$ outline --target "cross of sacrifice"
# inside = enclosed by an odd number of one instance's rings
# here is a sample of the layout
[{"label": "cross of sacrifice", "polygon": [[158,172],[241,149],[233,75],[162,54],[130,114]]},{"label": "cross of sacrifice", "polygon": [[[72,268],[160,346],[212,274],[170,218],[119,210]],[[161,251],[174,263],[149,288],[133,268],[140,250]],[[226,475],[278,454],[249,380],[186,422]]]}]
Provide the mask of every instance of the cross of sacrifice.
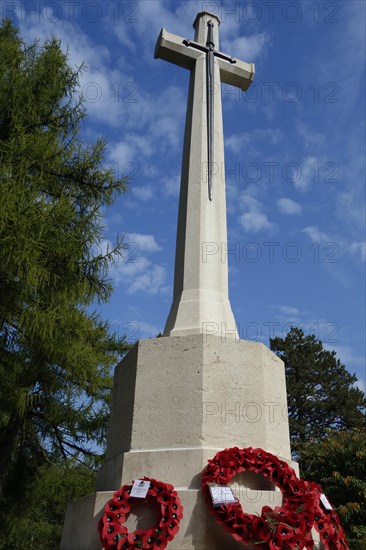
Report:
[{"label": "cross of sacrifice", "polygon": [[[194,41],[172,34],[162,29],[155,48],[155,58],[160,58],[190,70],[190,77],[183,151],[178,221],[173,302],[163,336],[203,333],[205,322],[215,326],[224,325],[231,330],[233,336],[238,336],[228,297],[228,277],[227,262],[223,261],[217,247],[227,246],[225,179],[221,91],[221,82],[234,86],[246,91],[254,78],[254,66],[219,51],[219,36],[218,29],[220,21],[217,15],[205,11],[197,14],[194,24],[195,34]],[[208,262],[207,253],[211,256]]]}]

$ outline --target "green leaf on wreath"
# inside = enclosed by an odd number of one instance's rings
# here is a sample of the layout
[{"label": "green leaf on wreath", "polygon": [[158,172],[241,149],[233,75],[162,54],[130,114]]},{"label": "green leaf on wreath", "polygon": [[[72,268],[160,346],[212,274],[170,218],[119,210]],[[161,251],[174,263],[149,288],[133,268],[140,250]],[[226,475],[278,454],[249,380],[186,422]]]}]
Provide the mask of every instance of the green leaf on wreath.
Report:
[{"label": "green leaf on wreath", "polygon": [[303,512],[305,508],[305,506],[306,505],[302,504],[297,509],[295,513],[297,513],[298,514]]}]

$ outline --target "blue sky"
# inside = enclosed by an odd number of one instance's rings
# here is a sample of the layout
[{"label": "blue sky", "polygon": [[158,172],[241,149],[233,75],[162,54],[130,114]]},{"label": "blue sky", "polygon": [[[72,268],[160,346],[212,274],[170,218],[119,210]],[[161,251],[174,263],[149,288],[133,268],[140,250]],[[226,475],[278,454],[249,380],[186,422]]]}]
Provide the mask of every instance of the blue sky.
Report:
[{"label": "blue sky", "polygon": [[130,245],[126,257],[110,270],[116,289],[109,304],[102,306],[102,314],[120,334],[126,332],[131,340],[154,336],[163,329],[171,305],[181,157],[189,72],[153,57],[155,42],[162,27],[183,37],[193,38],[192,24],[198,11],[214,11],[221,17],[220,50],[256,65],[255,81],[247,94],[226,85],[222,88],[224,125],[228,223],[229,275],[230,299],[241,338],[267,342],[272,335],[284,335],[292,323],[321,338],[328,349],[334,349],[350,371],[356,373],[364,390],[365,378],[365,164],[365,93],[364,54],[365,4],[363,0],[330,2],[296,1],[223,2],[142,0],[124,1],[77,1],[21,2],[4,0],[0,8],[2,17],[12,16],[26,42],[56,35],[69,50],[69,63],[74,66],[85,60],[87,70],[81,80],[88,116],[82,132],[84,140],[94,140],[99,134],[108,138],[107,165],[130,177],[128,193],[104,213],[104,247],[120,233]]}]

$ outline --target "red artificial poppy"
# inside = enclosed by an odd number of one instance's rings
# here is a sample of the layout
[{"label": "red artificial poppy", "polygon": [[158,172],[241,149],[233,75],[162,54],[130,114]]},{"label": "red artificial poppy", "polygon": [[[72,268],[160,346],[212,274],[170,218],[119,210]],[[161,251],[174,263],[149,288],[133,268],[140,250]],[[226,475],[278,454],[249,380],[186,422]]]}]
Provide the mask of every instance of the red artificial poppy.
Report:
[{"label": "red artificial poppy", "polygon": [[159,502],[161,507],[161,517],[157,527],[144,530],[139,529],[129,533],[124,523],[126,519],[127,513],[130,510],[132,498],[130,495],[132,485],[126,485],[114,493],[113,497],[105,506],[104,511],[104,515],[98,524],[101,541],[105,550],[130,550],[140,548],[147,550],[164,550],[168,542],[173,539],[179,528],[179,524],[180,520],[183,516],[183,509],[178,496],[172,485],[145,477],[141,479],[150,480],[150,485],[146,497],[145,502]]},{"label": "red artificial poppy", "polygon": [[[310,550],[314,545],[311,535],[311,530],[314,525],[319,532],[325,549],[330,550],[341,548],[348,549],[344,533],[339,523],[339,519],[335,512],[327,516],[319,505],[319,498],[321,494],[321,488],[317,484],[299,479],[293,469],[285,462],[280,460],[275,456],[260,449],[247,448],[241,449],[235,447],[217,453],[214,459],[208,461],[208,465],[202,473],[202,487],[208,505],[217,522],[223,526],[231,534],[234,539],[242,542],[246,545],[253,544],[259,550],[278,550],[286,548],[300,550],[304,548]],[[217,483],[225,485],[237,474],[245,470],[260,473],[274,483],[283,493],[283,505],[273,510],[269,507],[263,507],[261,517],[244,513],[240,505],[225,505],[217,507],[213,507],[208,490],[208,483]]]},{"label": "red artificial poppy", "polygon": [[152,547],[155,543],[161,536],[161,531],[157,532],[155,528],[150,528],[143,534],[141,540],[143,549],[148,549]]},{"label": "red artificial poppy", "polygon": [[170,512],[173,516],[174,513],[180,520],[183,516],[183,507],[181,504],[181,502],[174,499],[169,504],[169,508]]},{"label": "red artificial poppy", "polygon": [[306,518],[305,518],[303,513],[298,513],[291,511],[290,510],[287,514],[287,518],[288,522],[292,527],[294,534],[298,537],[302,534],[307,532],[310,531],[311,527],[309,528],[307,527],[307,523]]},{"label": "red artificial poppy", "polygon": [[132,546],[127,540],[127,537],[123,537],[118,541],[117,546],[110,547],[113,548],[117,548],[117,550],[130,550],[137,547],[133,544]]},{"label": "red artificial poppy", "polygon": [[314,540],[312,538],[308,538],[305,543],[304,547],[306,550],[310,550],[314,548]]},{"label": "red artificial poppy", "polygon": [[267,544],[271,537],[271,534],[268,523],[261,517],[255,517],[253,518],[252,527],[252,531],[251,536],[253,541],[253,538],[257,538]]}]

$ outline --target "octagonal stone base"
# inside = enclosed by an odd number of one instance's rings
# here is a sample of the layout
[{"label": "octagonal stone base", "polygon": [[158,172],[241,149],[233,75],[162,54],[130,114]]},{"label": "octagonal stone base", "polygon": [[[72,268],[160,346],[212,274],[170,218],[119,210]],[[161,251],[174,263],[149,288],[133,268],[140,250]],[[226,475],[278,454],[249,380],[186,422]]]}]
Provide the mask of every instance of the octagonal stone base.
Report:
[{"label": "octagonal stone base", "polygon": [[[248,341],[239,341],[214,335],[191,335],[187,336],[165,337],[140,341],[117,366],[115,374],[105,463],[98,474],[96,493],[68,505],[61,548],[65,550],[100,550],[97,523],[104,505],[121,485],[143,476],[153,477],[174,485],[184,505],[184,515],[178,535],[168,546],[173,550],[234,550],[242,546],[216,524],[203,503],[200,490],[200,475],[208,460],[219,451],[229,447],[260,447],[286,461],[297,470],[297,464],[291,461],[284,367],[282,361],[262,344]],[[282,495],[266,478],[246,472],[233,480],[235,493],[242,503],[243,510],[260,515],[263,505],[281,505]],[[150,511],[145,509],[142,519],[149,524]]]},{"label": "octagonal stone base", "polygon": [[208,448],[221,449],[237,445],[241,447],[256,446],[289,459],[290,447],[285,376],[283,362],[261,343],[225,338],[214,335],[191,335],[182,337],[166,337],[140,341],[116,368],[106,454],[107,462],[123,452],[142,450],[181,448]]}]

